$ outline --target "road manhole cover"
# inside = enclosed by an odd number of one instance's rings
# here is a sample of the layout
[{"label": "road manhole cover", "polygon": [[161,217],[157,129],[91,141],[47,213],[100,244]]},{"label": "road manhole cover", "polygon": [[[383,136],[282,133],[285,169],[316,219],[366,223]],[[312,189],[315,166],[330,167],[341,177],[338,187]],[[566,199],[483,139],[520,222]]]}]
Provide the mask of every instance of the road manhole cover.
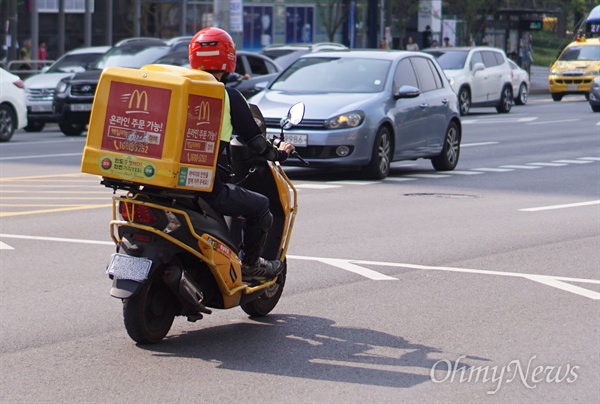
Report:
[{"label": "road manhole cover", "polygon": [[457,199],[474,199],[479,197],[475,195],[461,194],[438,193],[407,193],[409,194],[404,194],[404,196],[415,197],[432,197],[436,198]]}]

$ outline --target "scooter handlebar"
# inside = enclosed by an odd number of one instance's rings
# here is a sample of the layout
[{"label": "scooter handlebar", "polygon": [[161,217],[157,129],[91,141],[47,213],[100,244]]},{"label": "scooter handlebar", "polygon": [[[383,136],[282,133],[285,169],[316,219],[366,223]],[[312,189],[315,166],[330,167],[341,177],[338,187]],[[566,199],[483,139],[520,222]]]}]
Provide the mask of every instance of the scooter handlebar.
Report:
[{"label": "scooter handlebar", "polygon": [[[302,158],[296,150],[294,150],[289,154],[292,156],[296,158],[302,162],[304,166],[308,166],[309,164],[309,162],[308,162]],[[278,147],[282,140],[280,138],[276,138],[274,139],[273,140],[273,144],[277,147]]]}]

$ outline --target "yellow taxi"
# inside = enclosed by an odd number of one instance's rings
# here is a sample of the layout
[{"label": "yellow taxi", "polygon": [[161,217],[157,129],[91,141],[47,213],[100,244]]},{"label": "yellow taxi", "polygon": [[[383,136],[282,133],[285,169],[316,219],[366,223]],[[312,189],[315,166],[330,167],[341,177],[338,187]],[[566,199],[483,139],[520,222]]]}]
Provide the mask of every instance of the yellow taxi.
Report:
[{"label": "yellow taxi", "polygon": [[600,76],[600,38],[587,38],[582,37],[571,43],[565,48],[552,66],[548,80],[549,88],[553,101],[560,101],[564,95],[571,94],[576,94],[583,95],[588,99],[591,85],[594,78]]}]

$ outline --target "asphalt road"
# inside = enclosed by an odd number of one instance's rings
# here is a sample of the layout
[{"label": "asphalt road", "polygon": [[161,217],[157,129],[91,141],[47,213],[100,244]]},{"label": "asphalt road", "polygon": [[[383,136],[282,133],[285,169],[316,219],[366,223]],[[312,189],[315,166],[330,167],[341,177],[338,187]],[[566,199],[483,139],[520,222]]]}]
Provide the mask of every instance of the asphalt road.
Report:
[{"label": "asphalt road", "polygon": [[348,171],[288,168],[288,172],[299,191],[300,210],[290,248],[288,282],[281,301],[270,316],[258,321],[249,319],[240,309],[217,311],[195,324],[177,318],[165,342],[140,348],[128,338],[122,323],[121,303],[108,295],[110,282],[103,270],[113,249],[108,233],[111,192],[100,186],[98,178],[78,173],[84,138],[68,138],[53,129],[39,134],[17,133],[9,143],[0,145],[0,396],[5,403],[39,403],[280,402],[597,402],[600,383],[599,347],[600,259],[600,114],[594,114],[582,97],[567,97],[557,104],[545,96],[531,96],[529,104],[502,115],[487,107],[463,118],[464,132],[461,159],[455,172],[435,173],[427,160],[396,163],[388,179],[364,182]]}]

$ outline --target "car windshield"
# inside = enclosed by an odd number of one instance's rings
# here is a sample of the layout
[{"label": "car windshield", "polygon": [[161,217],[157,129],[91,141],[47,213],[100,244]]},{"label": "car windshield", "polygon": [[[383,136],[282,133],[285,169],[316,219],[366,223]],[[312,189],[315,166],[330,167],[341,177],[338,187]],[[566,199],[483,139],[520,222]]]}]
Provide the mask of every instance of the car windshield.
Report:
[{"label": "car windshield", "polygon": [[270,88],[274,90],[308,93],[375,93],[383,90],[391,63],[389,60],[384,60],[348,57],[308,57],[299,59],[277,78]]},{"label": "car windshield", "polygon": [[593,60],[597,61],[600,60],[600,45],[589,45],[585,46],[571,46],[564,50],[559,59],[561,61],[589,60]]},{"label": "car windshield", "polygon": [[93,69],[101,70],[107,67],[118,67],[139,68],[147,64],[152,63],[159,58],[167,53],[171,49],[167,46],[154,46],[152,47],[130,46],[116,47],[113,48],[105,54],[94,64]]},{"label": "car windshield", "polygon": [[66,55],[55,62],[45,73],[76,73],[84,71],[90,64],[95,62],[103,53],[81,53],[74,55]]},{"label": "car windshield", "polygon": [[440,66],[445,70],[450,70],[463,69],[468,55],[468,51],[426,51],[430,54],[436,58]]}]

